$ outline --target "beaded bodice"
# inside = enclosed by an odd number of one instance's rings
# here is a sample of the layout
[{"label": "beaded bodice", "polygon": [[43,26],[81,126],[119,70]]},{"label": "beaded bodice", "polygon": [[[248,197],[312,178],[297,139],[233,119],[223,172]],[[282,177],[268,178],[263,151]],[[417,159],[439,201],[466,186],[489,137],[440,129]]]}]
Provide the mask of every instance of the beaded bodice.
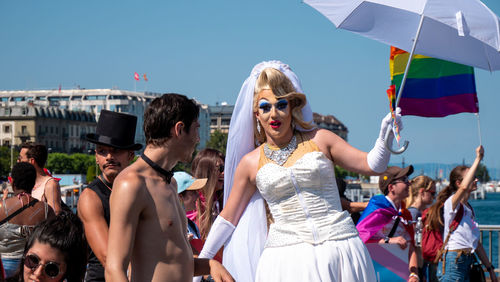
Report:
[{"label": "beaded bodice", "polygon": [[[338,240],[352,237],[358,234],[348,213],[342,210],[338,190],[335,179],[333,162],[320,151],[310,149],[297,153],[304,154],[297,158],[291,166],[281,166],[273,162],[268,162],[261,166],[256,175],[257,187],[268,204],[274,220],[270,227],[266,247],[272,247],[296,244],[306,242],[312,244],[319,244],[329,240]],[[261,151],[261,159],[265,157]]]}]

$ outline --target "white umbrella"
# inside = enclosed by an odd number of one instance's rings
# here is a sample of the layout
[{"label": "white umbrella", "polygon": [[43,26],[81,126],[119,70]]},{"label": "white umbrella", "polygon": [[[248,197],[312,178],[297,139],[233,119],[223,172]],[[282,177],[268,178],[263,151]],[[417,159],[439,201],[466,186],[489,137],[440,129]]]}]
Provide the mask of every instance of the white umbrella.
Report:
[{"label": "white umbrella", "polygon": [[[396,105],[398,105],[404,85],[413,54],[415,53],[476,67],[492,71],[500,69],[500,19],[488,7],[478,0],[366,0],[303,0],[309,5],[317,10],[334,23],[336,27],[348,30],[378,41],[406,50],[411,50],[406,70],[397,97]],[[405,150],[407,142],[400,151],[392,151],[399,154]]]}]

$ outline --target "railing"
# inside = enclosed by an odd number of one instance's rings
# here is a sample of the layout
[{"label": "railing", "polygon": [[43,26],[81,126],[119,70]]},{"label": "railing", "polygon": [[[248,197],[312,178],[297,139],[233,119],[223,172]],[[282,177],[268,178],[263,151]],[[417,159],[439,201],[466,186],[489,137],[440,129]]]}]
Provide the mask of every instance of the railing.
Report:
[{"label": "railing", "polygon": [[[498,264],[500,261],[500,225],[479,225],[480,233],[480,241],[483,245],[483,246],[486,251],[488,257],[495,267],[495,272],[500,272]],[[487,244],[485,244],[485,235],[487,235],[486,238]],[[496,237],[496,247],[495,244],[494,237]]]}]

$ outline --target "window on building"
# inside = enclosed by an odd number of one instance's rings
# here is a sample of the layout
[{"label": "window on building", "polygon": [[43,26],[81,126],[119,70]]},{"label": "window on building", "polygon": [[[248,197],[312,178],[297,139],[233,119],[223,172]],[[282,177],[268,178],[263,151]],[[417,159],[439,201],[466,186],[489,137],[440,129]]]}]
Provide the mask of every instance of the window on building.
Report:
[{"label": "window on building", "polygon": [[10,140],[4,140],[3,143],[4,146],[10,147]]},{"label": "window on building", "polygon": [[58,131],[58,127],[54,128],[56,129],[56,134],[60,133]]},{"label": "window on building", "polygon": [[73,130],[73,126],[70,125],[70,136],[74,136]]},{"label": "window on building", "polygon": [[50,129],[50,133],[53,134],[53,127],[51,125]]},{"label": "window on building", "polygon": [[11,132],[11,128],[10,125],[6,125],[5,127],[4,125],[4,133],[10,133]]},{"label": "window on building", "polygon": [[21,131],[22,135],[28,134],[27,133],[27,126],[21,126]]},{"label": "window on building", "polygon": [[40,124],[38,127],[38,132],[39,134],[42,133],[42,127]]}]

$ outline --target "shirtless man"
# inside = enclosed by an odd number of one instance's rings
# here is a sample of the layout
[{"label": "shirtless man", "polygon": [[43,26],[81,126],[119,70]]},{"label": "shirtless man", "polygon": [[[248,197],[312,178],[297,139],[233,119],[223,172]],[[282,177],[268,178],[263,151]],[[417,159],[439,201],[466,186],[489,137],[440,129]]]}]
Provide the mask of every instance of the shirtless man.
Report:
[{"label": "shirtless man", "polygon": [[185,214],[177,195],[177,185],[170,170],[180,161],[189,162],[196,145],[199,141],[198,120],[199,109],[195,102],[177,94],[165,94],[151,102],[144,115],[144,131],[146,138],[146,147],[142,157],[121,172],[115,180],[112,194],[110,199],[111,215],[108,243],[108,251],[105,272],[107,281],[127,281],[127,266],[131,263],[130,281],[192,281],[193,275],[202,275],[211,273],[215,281],[233,281],[231,276],[220,263],[214,260],[200,259],[194,258],[187,237],[187,223]]},{"label": "shirtless man", "polygon": [[61,204],[61,192],[59,184],[54,178],[46,174],[43,169],[47,160],[48,155],[48,151],[45,145],[32,143],[24,143],[18,157],[17,162],[27,162],[31,164],[35,167],[37,175],[35,185],[33,188],[31,195],[40,201],[48,202],[47,203],[57,215],[62,211]]},{"label": "shirtless man", "polygon": [[91,133],[86,136],[87,141],[96,144],[95,154],[96,162],[102,172],[82,193],[79,198],[77,209],[78,215],[83,223],[86,237],[91,250],[89,255],[87,271],[85,277],[85,282],[94,281],[105,281],[104,272],[104,266],[106,263],[106,257],[110,216],[109,200],[115,178],[122,170],[130,164],[134,157],[134,150],[140,150],[143,145],[134,143],[137,120],[136,116],[104,110],[102,109],[95,133]]}]

